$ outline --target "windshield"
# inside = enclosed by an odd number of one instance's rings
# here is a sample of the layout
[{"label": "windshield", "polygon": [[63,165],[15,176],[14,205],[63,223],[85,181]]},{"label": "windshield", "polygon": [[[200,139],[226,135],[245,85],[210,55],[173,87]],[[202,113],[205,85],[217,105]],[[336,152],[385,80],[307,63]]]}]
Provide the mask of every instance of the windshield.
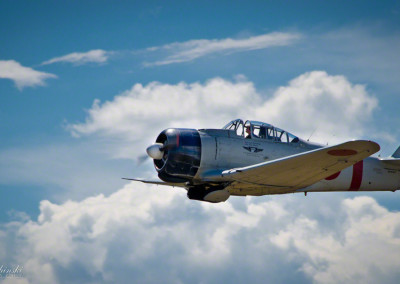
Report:
[{"label": "windshield", "polygon": [[223,129],[227,129],[231,130],[232,129],[236,129],[236,127],[241,121],[242,123],[244,122],[240,119],[235,119],[237,120],[233,120],[224,126]]}]

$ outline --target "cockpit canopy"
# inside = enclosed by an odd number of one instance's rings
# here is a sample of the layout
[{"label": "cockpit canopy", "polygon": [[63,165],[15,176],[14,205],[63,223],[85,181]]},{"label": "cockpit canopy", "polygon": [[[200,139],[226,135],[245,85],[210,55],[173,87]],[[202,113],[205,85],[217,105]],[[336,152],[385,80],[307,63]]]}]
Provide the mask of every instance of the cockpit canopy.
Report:
[{"label": "cockpit canopy", "polygon": [[299,138],[288,132],[269,124],[257,121],[247,120],[244,124],[242,119],[237,119],[230,122],[222,128],[225,129],[235,131],[237,135],[245,138],[252,139],[264,139],[277,142],[288,143],[299,143]]}]

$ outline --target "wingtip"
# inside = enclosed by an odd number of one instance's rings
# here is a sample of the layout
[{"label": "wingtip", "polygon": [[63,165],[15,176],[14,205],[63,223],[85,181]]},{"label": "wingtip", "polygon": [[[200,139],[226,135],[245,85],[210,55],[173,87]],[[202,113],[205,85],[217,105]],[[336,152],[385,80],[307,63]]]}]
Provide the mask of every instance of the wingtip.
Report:
[{"label": "wingtip", "polygon": [[367,152],[369,156],[370,156],[376,153],[380,150],[380,145],[377,143],[373,141],[369,140],[353,140],[338,145],[332,146],[332,150],[328,151],[328,154],[334,156],[351,156],[359,153],[366,152]]},{"label": "wingtip", "polygon": [[371,140],[367,140],[373,147],[373,153],[375,153],[379,151],[380,151],[381,147],[380,146],[377,142]]}]

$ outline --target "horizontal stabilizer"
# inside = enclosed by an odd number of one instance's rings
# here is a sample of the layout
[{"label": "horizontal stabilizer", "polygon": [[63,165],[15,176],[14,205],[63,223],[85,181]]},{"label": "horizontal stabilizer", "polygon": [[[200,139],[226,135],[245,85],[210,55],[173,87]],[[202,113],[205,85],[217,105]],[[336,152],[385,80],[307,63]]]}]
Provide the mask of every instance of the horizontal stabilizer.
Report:
[{"label": "horizontal stabilizer", "polygon": [[395,166],[400,167],[400,158],[391,158],[387,159],[379,159],[386,164],[391,166]]},{"label": "horizontal stabilizer", "polygon": [[123,178],[121,179],[132,181],[136,181],[149,184],[154,184],[158,185],[171,186],[184,187],[186,186],[182,183],[171,183],[160,181],[152,181],[136,179],[128,178]]}]

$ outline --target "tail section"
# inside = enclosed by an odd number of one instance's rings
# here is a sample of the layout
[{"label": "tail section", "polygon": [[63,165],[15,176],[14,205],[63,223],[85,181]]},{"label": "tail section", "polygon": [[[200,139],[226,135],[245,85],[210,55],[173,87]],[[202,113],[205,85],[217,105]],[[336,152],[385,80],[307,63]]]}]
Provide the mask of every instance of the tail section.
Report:
[{"label": "tail section", "polygon": [[394,153],[393,153],[391,157],[394,158],[400,158],[400,145]]},{"label": "tail section", "polygon": [[379,159],[383,162],[389,166],[396,166],[394,167],[399,168],[400,166],[400,147],[398,147],[396,151],[393,153],[391,157],[383,159]]}]

